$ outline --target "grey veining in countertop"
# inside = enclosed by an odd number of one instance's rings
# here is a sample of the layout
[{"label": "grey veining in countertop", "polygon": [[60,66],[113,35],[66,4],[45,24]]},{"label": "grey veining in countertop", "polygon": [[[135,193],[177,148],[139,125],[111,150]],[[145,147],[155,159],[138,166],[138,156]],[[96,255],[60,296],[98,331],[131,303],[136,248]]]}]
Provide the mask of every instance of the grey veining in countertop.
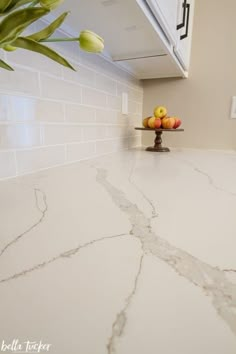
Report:
[{"label": "grey veining in countertop", "polygon": [[143,353],[220,354],[234,354],[236,349],[236,275],[235,238],[236,222],[235,218],[236,196],[236,153],[217,151],[176,150],[168,154],[149,153],[136,149],[70,165],[47,170],[38,173],[1,182],[0,187],[1,194],[0,287],[1,299],[0,308],[2,320],[0,326],[1,340],[10,341],[14,338],[41,340],[52,344],[50,353],[117,354]]}]

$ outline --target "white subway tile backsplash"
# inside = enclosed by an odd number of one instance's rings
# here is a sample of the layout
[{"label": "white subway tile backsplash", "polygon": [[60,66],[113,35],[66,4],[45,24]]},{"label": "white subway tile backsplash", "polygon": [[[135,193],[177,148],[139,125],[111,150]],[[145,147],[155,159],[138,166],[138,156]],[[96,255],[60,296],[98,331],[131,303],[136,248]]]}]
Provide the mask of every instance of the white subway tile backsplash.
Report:
[{"label": "white subway tile backsplash", "polygon": [[107,105],[107,99],[106,94],[103,93],[96,90],[83,87],[82,90],[82,103],[86,105],[94,106],[99,107],[106,107]]},{"label": "white subway tile backsplash", "polygon": [[128,72],[121,70],[121,68],[117,65],[107,60],[106,60],[100,56],[96,56],[92,55],[89,53],[83,52],[81,51],[79,56],[80,58],[81,63],[92,68],[99,73],[106,75],[119,82],[123,82],[126,84],[130,83],[129,84],[139,88],[142,89],[142,83],[137,79],[133,76],[131,76]]},{"label": "white subway tile backsplash", "polygon": [[129,139],[130,138],[125,137],[121,137],[123,138],[117,139],[114,141],[114,151],[116,152],[121,150],[128,149]]},{"label": "white subway tile backsplash", "polygon": [[8,106],[8,111],[7,120],[15,122],[20,121],[25,121],[26,116],[27,114],[27,110],[33,113],[32,106],[32,102],[33,102],[37,99],[32,98],[17,96],[9,95],[5,95],[6,103]]},{"label": "white subway tile backsplash", "polygon": [[[50,43],[50,47],[54,48],[68,59],[77,71],[73,71],[61,66],[38,54],[18,50],[12,53],[3,53],[3,57],[16,69],[13,73],[1,69],[0,91],[0,179],[32,172],[46,168],[121,150],[136,146],[141,144],[141,133],[134,130],[134,126],[140,125],[142,120],[142,105],[143,95],[142,84],[136,79],[112,63],[99,56],[86,53],[79,50],[78,43]],[[129,100],[129,115],[123,115],[121,111],[121,102],[122,92],[127,92]],[[38,30],[45,27],[45,22],[39,21],[33,25],[32,31]],[[56,31],[55,36],[65,36],[64,32]]]},{"label": "white subway tile backsplash", "polygon": [[18,173],[21,174],[29,173],[41,169],[66,163],[65,162],[65,146],[54,146],[50,147],[46,147],[26,150],[16,152],[16,157]]},{"label": "white subway tile backsplash", "polygon": [[108,108],[117,110],[121,111],[121,97],[109,95],[107,97],[107,104]]},{"label": "white subway tile backsplash", "polygon": [[0,149],[10,149],[23,148],[37,146],[41,144],[41,140],[40,127],[39,125],[27,124],[8,124],[6,125],[0,125]]},{"label": "white subway tile backsplash", "polygon": [[67,143],[78,142],[82,140],[82,129],[80,126],[76,125],[69,125],[63,124],[59,125],[53,124],[47,124],[42,127],[42,129],[43,143],[46,145],[65,144]]},{"label": "white subway tile backsplash", "polygon": [[106,109],[96,109],[96,122],[99,123],[117,124],[119,124],[119,118],[118,113],[117,111],[113,111]]},{"label": "white subway tile backsplash", "polygon": [[16,175],[15,154],[16,153],[12,152],[4,151],[1,152],[0,150],[0,178],[4,178],[11,177]]},{"label": "white subway tile backsplash", "polygon": [[62,66],[60,65],[56,62],[50,60],[46,57],[37,53],[31,52],[30,55],[30,60],[28,60],[28,57],[23,49],[19,49],[16,51],[7,53],[6,55],[7,57],[7,61],[11,61],[12,64],[13,62],[13,66],[16,64],[24,66],[43,72],[48,72],[52,75],[59,77],[63,76],[62,75]]},{"label": "white subway tile backsplash", "polygon": [[109,126],[111,127],[107,127],[107,137],[109,138],[126,137],[129,135],[129,128],[125,126]]},{"label": "white subway tile backsplash", "polygon": [[0,92],[4,93],[9,92],[13,93],[14,92],[18,92],[25,95],[27,94],[31,96],[38,96],[40,92],[39,86],[38,73],[28,70],[17,67],[16,67],[14,72],[12,72],[5,70],[1,69],[0,90]]},{"label": "white subway tile backsplash", "polygon": [[12,122],[27,121],[37,121],[60,122],[64,120],[63,106],[61,103],[52,101],[33,98],[24,97],[13,95],[1,95],[0,102],[2,101],[5,106],[6,110],[3,115],[5,119]]},{"label": "white subway tile backsplash", "polygon": [[53,99],[63,101],[67,101],[76,103],[80,103],[81,101],[81,87],[78,85],[71,82],[65,81],[52,77],[42,74],[41,77],[41,82],[42,96],[45,98]]},{"label": "white subway tile backsplash", "polygon": [[129,114],[128,119],[129,125],[134,127],[135,126],[141,126],[142,124],[142,115],[136,114]]},{"label": "white subway tile backsplash", "polygon": [[95,122],[95,109],[90,107],[80,105],[70,104],[66,104],[65,107],[65,117],[67,122],[82,123],[91,123]]},{"label": "white subway tile backsplash", "polygon": [[129,115],[125,115],[121,113],[123,112],[117,112],[118,116],[118,124],[123,124],[127,126],[129,123]]},{"label": "white subway tile backsplash", "polygon": [[[54,50],[59,53],[63,56],[70,62],[73,67],[74,65],[74,61],[78,62],[79,60],[80,62],[80,54],[81,52],[79,48],[78,42],[74,42],[60,43],[55,42],[57,43],[50,43],[50,47]],[[57,30],[57,31],[54,32],[54,36],[62,37],[66,37],[64,34]]]},{"label": "white subway tile backsplash", "polygon": [[96,109],[96,122],[98,123],[109,124],[123,125],[127,125],[129,121],[129,117],[127,115],[123,115],[120,111],[105,109]]},{"label": "white subway tile backsplash", "polygon": [[116,95],[117,91],[117,86],[115,81],[113,80],[112,80],[106,76],[100,74],[96,74],[96,88],[100,90],[104,91],[110,94]]},{"label": "white subway tile backsplash", "polygon": [[128,103],[128,111],[130,114],[137,113],[138,111],[138,106],[137,106],[138,104],[134,101],[129,100]]},{"label": "white subway tile backsplash", "polygon": [[97,140],[106,138],[107,132],[107,127],[105,126],[88,126],[83,128],[84,132],[84,137],[85,141],[93,140]]},{"label": "white subway tile backsplash", "polygon": [[141,135],[136,135],[136,136],[129,138],[128,145],[129,148],[133,148],[141,145]]},{"label": "white subway tile backsplash", "polygon": [[136,109],[136,113],[140,113],[142,116],[143,104],[141,103],[137,103]]},{"label": "white subway tile backsplash", "polygon": [[0,122],[3,121],[7,121],[8,119],[8,113],[9,109],[8,102],[8,96],[6,95],[0,95]]},{"label": "white subway tile backsplash", "polygon": [[35,100],[33,104],[33,115],[28,105],[25,111],[25,119],[28,120],[32,120],[32,118],[37,121],[46,122],[63,122],[64,120],[64,114],[63,105],[61,102],[57,102],[53,101],[40,99],[41,100]]},{"label": "white subway tile backsplash", "polygon": [[87,86],[94,87],[95,85],[95,72],[81,65],[74,64],[73,61],[72,63],[74,67],[77,71],[73,71],[67,68],[63,68],[63,76],[65,80],[67,80],[75,82],[75,83]]},{"label": "white subway tile backsplash", "polygon": [[92,157],[95,155],[96,143],[94,142],[89,142],[85,143],[79,143],[71,144],[67,145],[67,161],[70,162],[76,161],[87,158]]},{"label": "white subway tile backsplash", "polygon": [[130,100],[135,101],[141,103],[142,103],[143,99],[143,91],[139,89],[139,90],[132,88],[129,86],[124,84],[118,83],[117,88],[117,92],[118,96],[121,96],[123,92],[125,92],[127,93]]},{"label": "white subway tile backsplash", "polygon": [[131,138],[131,136],[136,136],[137,134],[137,132],[134,128],[134,126],[130,126],[126,129],[128,130],[128,134]]}]

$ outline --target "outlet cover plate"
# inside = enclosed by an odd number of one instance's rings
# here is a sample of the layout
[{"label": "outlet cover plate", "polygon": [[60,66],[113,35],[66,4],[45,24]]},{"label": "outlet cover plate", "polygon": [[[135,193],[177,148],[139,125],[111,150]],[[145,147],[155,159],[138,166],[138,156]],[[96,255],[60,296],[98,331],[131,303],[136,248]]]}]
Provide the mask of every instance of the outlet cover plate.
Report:
[{"label": "outlet cover plate", "polygon": [[231,114],[231,119],[236,119],[236,96],[232,97]]},{"label": "outlet cover plate", "polygon": [[124,92],[122,94],[122,114],[124,115],[128,115],[128,93]]}]

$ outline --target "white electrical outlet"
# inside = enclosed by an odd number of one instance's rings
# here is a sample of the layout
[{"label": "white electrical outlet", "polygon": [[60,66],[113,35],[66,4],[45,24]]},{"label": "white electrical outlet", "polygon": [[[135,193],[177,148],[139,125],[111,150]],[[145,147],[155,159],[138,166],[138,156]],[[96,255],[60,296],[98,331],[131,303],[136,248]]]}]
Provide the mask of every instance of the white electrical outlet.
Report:
[{"label": "white electrical outlet", "polygon": [[232,98],[231,113],[231,117],[232,119],[236,119],[236,96],[235,96],[233,97]]},{"label": "white electrical outlet", "polygon": [[122,114],[124,115],[128,115],[128,93],[124,92],[122,94]]}]

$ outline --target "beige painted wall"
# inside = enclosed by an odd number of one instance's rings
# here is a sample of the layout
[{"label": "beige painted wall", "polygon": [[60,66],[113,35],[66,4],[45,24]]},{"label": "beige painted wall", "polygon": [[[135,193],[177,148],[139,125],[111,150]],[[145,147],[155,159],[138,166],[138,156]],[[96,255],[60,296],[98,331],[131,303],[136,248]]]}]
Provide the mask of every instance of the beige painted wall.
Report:
[{"label": "beige painted wall", "polygon": [[[236,24],[235,20],[236,6],[235,0],[227,0],[226,2],[218,0],[196,0],[191,63],[190,74],[188,80],[178,79],[171,79],[149,80],[144,81],[144,117],[152,114],[153,107],[160,104],[167,106],[170,114],[180,116],[183,121],[184,133],[166,133],[164,139],[167,145],[179,147],[188,147],[222,149],[236,149],[236,120],[230,120],[230,113],[231,97],[236,94]],[[148,145],[152,143],[153,139],[153,134],[148,132],[143,135],[143,141],[144,145]]]}]

